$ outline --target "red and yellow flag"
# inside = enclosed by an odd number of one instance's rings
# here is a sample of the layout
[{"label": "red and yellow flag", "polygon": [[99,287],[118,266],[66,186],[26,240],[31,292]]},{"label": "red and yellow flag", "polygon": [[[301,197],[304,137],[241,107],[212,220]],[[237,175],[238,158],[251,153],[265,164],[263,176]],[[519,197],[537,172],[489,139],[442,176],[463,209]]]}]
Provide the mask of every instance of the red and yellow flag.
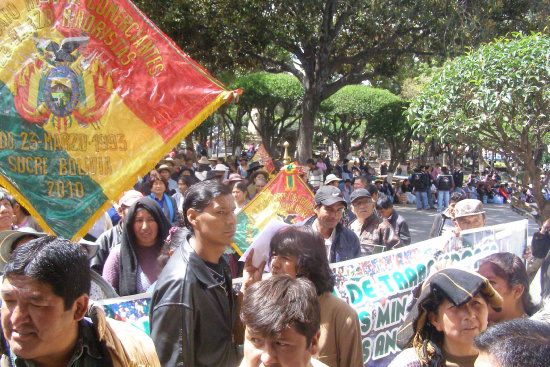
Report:
[{"label": "red and yellow flag", "polygon": [[275,170],[275,167],[273,162],[269,154],[262,143],[260,143],[260,145],[258,149],[251,159],[251,161],[261,163],[264,167],[265,171],[267,171],[269,175],[273,174]]},{"label": "red and yellow flag", "polygon": [[314,215],[314,195],[308,187],[297,174],[298,166],[294,163],[283,167],[251,201],[247,203],[237,215],[237,228],[233,248],[241,255],[264,227],[271,219],[278,219],[287,223],[297,223],[313,215]]},{"label": "red and yellow flag", "polygon": [[232,98],[234,92],[227,90],[183,52],[128,0],[11,0],[3,2],[0,31],[0,181],[33,215],[42,227],[67,238],[82,237],[110,203],[137,181],[138,176],[147,173],[162,156],[179,142],[222,104]]}]

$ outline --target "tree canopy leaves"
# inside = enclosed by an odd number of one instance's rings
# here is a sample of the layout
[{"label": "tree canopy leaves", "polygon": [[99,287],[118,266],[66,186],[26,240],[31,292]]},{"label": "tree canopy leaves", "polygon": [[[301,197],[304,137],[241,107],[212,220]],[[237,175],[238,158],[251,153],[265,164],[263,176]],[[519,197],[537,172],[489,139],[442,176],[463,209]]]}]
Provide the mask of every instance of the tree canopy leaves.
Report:
[{"label": "tree canopy leaves", "polygon": [[[516,162],[518,166],[525,168],[534,186],[534,192],[540,193],[540,169],[536,166],[543,150],[547,149],[545,139],[550,131],[550,38],[540,34],[534,34],[527,36],[517,34],[511,38],[501,38],[470,53],[447,63],[412,104],[409,111],[409,118],[419,132],[429,137],[441,140],[458,140],[465,143],[477,145],[501,154],[505,163]],[[537,200],[540,209],[544,207],[542,194]]]},{"label": "tree canopy leaves", "polygon": [[303,87],[296,77],[287,73],[279,73],[258,72],[239,77],[231,87],[243,90],[238,104],[245,109],[249,116],[253,116],[253,108],[258,111],[257,119],[251,119],[258,131],[267,150],[273,155],[279,143],[285,136],[300,117],[301,103],[304,93]]},{"label": "tree canopy leaves", "polygon": [[395,169],[399,161],[410,148],[410,139],[412,131],[404,115],[407,103],[395,95],[386,90],[360,85],[350,85],[344,87],[321,103],[320,111],[321,115],[321,129],[324,135],[333,141],[339,149],[340,156],[346,156],[353,148],[350,144],[352,140],[359,140],[358,148],[363,147],[368,139],[375,137],[386,141],[392,153],[391,169]]}]

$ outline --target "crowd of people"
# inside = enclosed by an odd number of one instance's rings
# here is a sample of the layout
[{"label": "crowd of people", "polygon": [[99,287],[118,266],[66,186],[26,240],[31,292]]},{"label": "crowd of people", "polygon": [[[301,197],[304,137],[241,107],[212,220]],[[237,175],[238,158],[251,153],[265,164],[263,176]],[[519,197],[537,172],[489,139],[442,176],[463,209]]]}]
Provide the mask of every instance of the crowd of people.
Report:
[{"label": "crowd of people", "polygon": [[[90,233],[79,245],[45,234],[7,191],[0,191],[0,262],[3,272],[1,317],[4,338],[0,350],[7,360],[1,366],[39,365],[99,366],[114,365],[183,366],[305,366],[357,367],[363,365],[362,331],[356,310],[335,295],[335,276],[329,264],[408,246],[414,242],[405,219],[393,208],[396,201],[413,196],[418,210],[429,209],[438,203],[430,237],[441,237],[451,250],[464,230],[486,226],[484,204],[495,189],[501,196],[518,194],[494,175],[477,180],[475,173],[465,179],[460,164],[453,168],[420,166],[394,186],[391,180],[379,179],[365,158],[355,165],[345,160],[335,163],[324,157],[309,160],[299,173],[314,194],[313,216],[276,232],[269,240],[268,256],[255,265],[253,249],[243,263],[228,249],[235,237],[238,213],[252,197],[263,191],[271,176],[259,162],[250,161],[245,154],[237,160],[199,157],[191,149],[171,153],[122,197],[101,221],[109,222],[100,233]],[[413,290],[405,322],[396,336],[401,352],[390,366],[484,366],[547,366],[550,359],[550,320],[546,300],[550,298],[550,221],[533,237],[532,254],[542,259],[541,284],[543,304],[535,305],[529,295],[529,278],[523,260],[512,253],[497,253],[480,260],[478,273],[451,267],[438,268]],[[151,338],[135,330],[130,332],[108,318],[91,302],[114,295],[125,296],[152,291],[149,309]],[[232,279],[243,276],[238,293],[234,290]],[[477,196],[468,192],[473,184]]]}]

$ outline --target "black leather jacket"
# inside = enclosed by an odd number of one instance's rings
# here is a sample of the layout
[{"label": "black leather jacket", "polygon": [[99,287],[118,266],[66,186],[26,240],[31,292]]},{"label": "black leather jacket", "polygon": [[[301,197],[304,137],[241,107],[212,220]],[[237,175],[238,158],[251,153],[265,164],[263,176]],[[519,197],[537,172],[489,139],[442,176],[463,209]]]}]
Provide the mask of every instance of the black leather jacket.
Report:
[{"label": "black leather jacket", "polygon": [[[150,307],[150,324],[151,334],[162,366],[187,366],[232,367],[238,365],[239,359],[236,347],[233,342],[233,331],[237,315],[237,300],[235,294],[231,292],[232,302],[226,294],[220,283],[215,281],[207,265],[194,251],[188,242],[190,232],[184,242],[175,251],[160,275],[154,290]],[[231,279],[231,274],[227,264],[222,258],[226,279]]]}]

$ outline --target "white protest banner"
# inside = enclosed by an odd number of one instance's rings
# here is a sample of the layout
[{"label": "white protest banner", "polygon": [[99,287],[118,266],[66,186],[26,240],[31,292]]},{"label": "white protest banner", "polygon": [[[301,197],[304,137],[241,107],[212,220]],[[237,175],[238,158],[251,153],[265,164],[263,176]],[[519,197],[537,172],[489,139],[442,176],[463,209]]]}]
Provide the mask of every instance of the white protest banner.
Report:
[{"label": "white protest banner", "polygon": [[399,351],[396,342],[396,334],[405,316],[410,292],[415,286],[426,278],[435,263],[445,259],[454,261],[454,264],[477,271],[477,260],[496,252],[511,252],[521,257],[527,243],[527,219],[463,232],[461,237],[438,237],[395,250],[330,265],[336,276],[336,294],[350,304],[357,311],[361,326],[364,361],[366,366],[387,366]]},{"label": "white protest banner", "polygon": [[[428,276],[433,265],[442,260],[453,260],[455,265],[477,271],[477,261],[491,254],[499,252],[511,252],[521,257],[527,244],[527,220],[513,222],[461,232],[461,237],[439,237],[394,250],[338,263],[331,264],[336,279],[335,294],[349,303],[356,310],[360,320],[364,361],[366,367],[387,366],[399,351],[396,342],[396,334],[405,316],[410,291]],[[138,295],[101,301],[108,316],[138,324],[142,330],[148,331],[148,323],[146,317],[151,295],[146,293]],[[242,278],[232,280],[234,289],[239,290]]]}]

